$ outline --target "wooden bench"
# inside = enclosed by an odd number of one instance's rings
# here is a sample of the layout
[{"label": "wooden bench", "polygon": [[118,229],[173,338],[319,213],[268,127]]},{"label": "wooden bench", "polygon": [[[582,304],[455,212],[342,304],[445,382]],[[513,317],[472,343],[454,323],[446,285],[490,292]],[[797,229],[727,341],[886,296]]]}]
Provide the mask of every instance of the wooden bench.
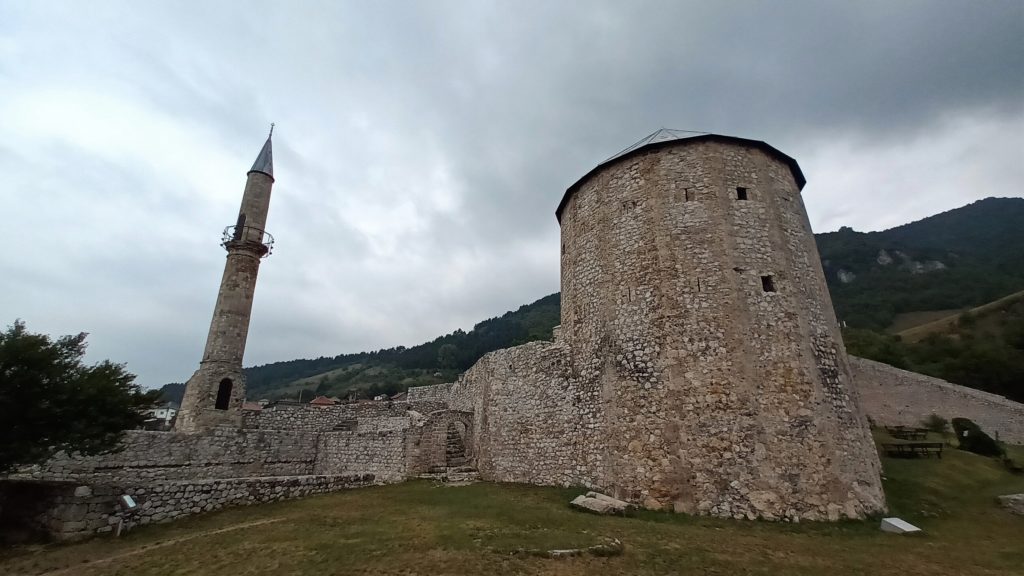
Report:
[{"label": "wooden bench", "polygon": [[886,455],[892,457],[905,458],[928,457],[934,455],[940,459],[942,456],[943,443],[939,442],[907,442],[903,443],[883,443],[881,446]]}]

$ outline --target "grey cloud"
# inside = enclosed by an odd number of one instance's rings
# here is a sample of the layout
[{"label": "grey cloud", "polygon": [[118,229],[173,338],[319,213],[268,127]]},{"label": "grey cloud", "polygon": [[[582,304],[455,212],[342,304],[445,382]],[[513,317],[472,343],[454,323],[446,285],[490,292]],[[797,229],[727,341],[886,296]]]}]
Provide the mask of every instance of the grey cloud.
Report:
[{"label": "grey cloud", "polygon": [[[268,225],[279,246],[261,271],[247,356],[248,364],[411,344],[503,312],[558,289],[558,231],[553,212],[565,188],[600,161],[659,127],[706,130],[767,140],[800,160],[810,180],[805,198],[815,226],[825,229],[848,223],[868,229],[966,203],[999,180],[1019,182],[1019,168],[985,146],[1018,147],[1024,109],[1024,5],[1016,2],[784,2],[341,2],[167,3],[25,3],[7,6],[0,22],[0,108],[60,112],[90,97],[100,118],[82,120],[96,134],[84,135],[74,119],[55,127],[43,115],[0,119],[0,212],[17,216],[7,227],[20,241],[18,249],[0,255],[0,320],[25,317],[33,330],[94,333],[91,354],[123,360],[149,385],[188,378],[198,361],[224,259],[217,245],[220,228],[232,222],[247,170],[271,121],[277,122],[275,153],[277,178]],[[929,182],[927,202],[906,190],[916,182]],[[976,167],[949,167],[951,157]]]}]

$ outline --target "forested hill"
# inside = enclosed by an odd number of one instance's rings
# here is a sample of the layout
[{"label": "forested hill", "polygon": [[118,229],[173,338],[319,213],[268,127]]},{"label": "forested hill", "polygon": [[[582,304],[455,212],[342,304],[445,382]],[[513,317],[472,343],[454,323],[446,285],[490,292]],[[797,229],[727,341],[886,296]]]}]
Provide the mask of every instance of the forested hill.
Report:
[{"label": "forested hill", "polygon": [[[859,233],[848,228],[816,236],[833,301],[840,319],[851,327],[871,328],[878,332],[889,326],[898,313],[931,310],[950,310],[980,305],[1024,288],[1024,198],[991,198],[882,232]],[[552,328],[560,322],[560,295],[556,293],[498,317],[478,323],[470,332],[458,331],[417,346],[274,363],[246,369],[248,398],[311,398],[313,393],[342,396],[352,389],[364,396],[401,390],[413,386],[450,381],[489,351],[551,337]],[[168,388],[166,398],[180,401],[180,385]]]},{"label": "forested hill", "polygon": [[[555,293],[506,314],[477,323],[470,332],[459,330],[411,348],[401,346],[377,351],[274,363],[245,369],[249,397],[267,396],[275,398],[282,385],[301,380],[297,389],[310,388],[316,393],[341,396],[349,389],[362,389],[367,396],[377,393],[392,393],[414,386],[453,381],[457,374],[469,368],[487,352],[538,340],[551,340],[553,327],[560,322],[560,295]],[[299,390],[287,390],[289,396]]]},{"label": "forested hill", "polygon": [[1024,288],[1024,198],[988,198],[963,207],[881,232],[860,233],[846,227],[836,232],[815,235],[837,316],[849,326],[879,330],[887,328],[898,313],[929,310],[950,310],[980,305]]}]

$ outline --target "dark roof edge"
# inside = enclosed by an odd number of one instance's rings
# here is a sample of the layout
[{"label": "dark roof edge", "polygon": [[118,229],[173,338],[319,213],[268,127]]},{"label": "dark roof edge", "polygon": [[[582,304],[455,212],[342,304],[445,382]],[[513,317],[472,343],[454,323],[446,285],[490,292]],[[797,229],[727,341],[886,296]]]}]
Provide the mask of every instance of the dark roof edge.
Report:
[{"label": "dark roof edge", "polygon": [[635,156],[642,152],[669,146],[676,144],[703,141],[716,141],[754,146],[763,150],[783,161],[789,166],[797,183],[798,187],[801,191],[807,182],[796,160],[763,141],[715,134],[705,134],[695,136],[657,142],[647,144],[620,156],[614,157],[600,163],[567,188],[555,212],[556,218],[560,223],[562,212],[571,197],[581,186],[587,180],[605,167]]}]

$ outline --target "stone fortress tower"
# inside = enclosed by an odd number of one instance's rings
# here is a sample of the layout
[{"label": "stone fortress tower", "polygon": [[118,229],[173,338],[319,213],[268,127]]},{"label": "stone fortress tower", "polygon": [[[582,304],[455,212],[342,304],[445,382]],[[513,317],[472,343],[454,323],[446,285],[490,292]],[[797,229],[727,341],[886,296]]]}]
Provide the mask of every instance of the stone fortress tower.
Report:
[{"label": "stone fortress tower", "polygon": [[805,181],[797,162],[764,142],[710,134],[660,130],[595,167],[567,190],[556,212],[561,228],[561,324],[554,343],[532,343],[486,355],[451,388],[451,406],[474,414],[472,449],[481,477],[496,481],[588,486],[647,507],[727,517],[822,520],[863,517],[885,509],[878,457],[857,397],[801,193]]},{"label": "stone fortress tower", "polygon": [[222,245],[228,252],[223,276],[200,367],[187,382],[182,404],[175,426],[175,431],[187,433],[201,432],[219,425],[242,427],[241,406],[245,398],[245,384],[242,366],[256,280],[261,259],[270,254],[274,238],[264,231],[273,183],[272,126],[270,134],[249,171],[236,224],[225,229]]},{"label": "stone fortress tower", "polygon": [[884,507],[879,463],[865,417],[858,408],[849,367],[801,194],[805,179],[796,161],[763,142],[723,136],[660,130],[594,168],[568,189],[556,212],[561,226],[562,335],[570,355],[571,379],[601,433],[587,437],[582,467],[600,483],[652,506],[670,505],[679,511],[719,515],[780,517],[815,506],[827,517],[861,517]]}]

